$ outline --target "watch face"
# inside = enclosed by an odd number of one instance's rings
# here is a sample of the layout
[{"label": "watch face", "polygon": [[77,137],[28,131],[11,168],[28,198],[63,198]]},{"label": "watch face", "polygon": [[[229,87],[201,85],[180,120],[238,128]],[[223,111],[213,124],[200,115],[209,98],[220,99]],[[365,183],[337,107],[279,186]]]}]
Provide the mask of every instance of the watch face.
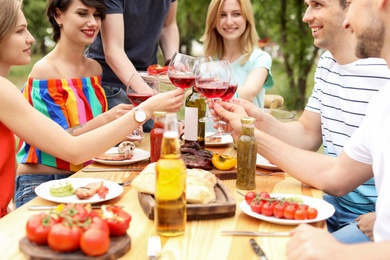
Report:
[{"label": "watch face", "polygon": [[135,112],[135,117],[136,121],[141,123],[145,121],[146,119],[146,115],[145,111],[141,110],[142,109],[137,109]]}]

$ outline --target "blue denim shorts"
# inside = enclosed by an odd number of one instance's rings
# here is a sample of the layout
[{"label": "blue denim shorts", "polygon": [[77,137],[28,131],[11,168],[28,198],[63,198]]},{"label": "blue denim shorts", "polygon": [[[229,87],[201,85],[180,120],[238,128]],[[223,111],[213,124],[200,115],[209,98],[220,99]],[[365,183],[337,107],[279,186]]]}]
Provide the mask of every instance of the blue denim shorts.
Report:
[{"label": "blue denim shorts", "polygon": [[52,180],[57,180],[69,177],[71,174],[61,174],[57,175],[43,174],[27,174],[25,175],[18,175],[16,178],[16,182],[14,200],[16,207],[20,207],[31,200],[37,196],[34,190],[38,186],[43,183]]}]

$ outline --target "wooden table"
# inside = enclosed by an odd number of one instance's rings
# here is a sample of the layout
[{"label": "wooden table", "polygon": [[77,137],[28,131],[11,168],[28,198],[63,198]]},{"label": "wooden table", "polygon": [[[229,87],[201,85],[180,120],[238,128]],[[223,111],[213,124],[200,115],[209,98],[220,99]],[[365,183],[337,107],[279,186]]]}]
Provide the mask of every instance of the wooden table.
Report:
[{"label": "wooden table", "polygon": [[[266,222],[251,217],[242,212],[238,204],[244,199],[235,189],[235,180],[223,180],[224,185],[230,189],[235,198],[237,205],[236,213],[234,217],[210,220],[191,221],[187,222],[185,234],[181,237],[167,238],[162,238],[162,259],[257,259],[249,244],[249,237],[239,236],[221,236],[219,231],[226,230],[275,231],[288,231],[296,226],[279,225]],[[148,219],[142,210],[137,197],[137,191],[130,186],[126,186],[122,195],[110,201],[110,204],[123,205],[125,210],[133,216],[128,233],[131,238],[131,250],[121,259],[147,259],[146,253],[148,237],[156,234],[153,220]],[[54,205],[56,204],[40,198],[36,198],[0,220],[0,259],[25,259],[24,255],[19,251],[19,240],[25,236],[25,224],[30,216],[37,213],[37,211],[29,211],[27,205]],[[322,198],[322,192],[312,188],[283,173],[257,169],[260,175],[256,175],[256,190],[274,193],[281,193],[300,194],[318,198]],[[255,237],[269,259],[281,260],[286,258],[285,249],[289,237]],[[133,179],[139,172],[126,171],[125,168],[144,165],[149,162],[142,162],[131,165],[123,166],[124,172],[76,172],[72,177],[88,177],[99,178],[119,182]],[[223,154],[235,155],[236,151],[232,144],[230,146],[212,149]],[[145,150],[149,150],[149,134],[138,147]],[[95,163],[87,167],[102,167],[107,168],[108,166]],[[324,227],[326,221],[321,221],[313,225]]]}]

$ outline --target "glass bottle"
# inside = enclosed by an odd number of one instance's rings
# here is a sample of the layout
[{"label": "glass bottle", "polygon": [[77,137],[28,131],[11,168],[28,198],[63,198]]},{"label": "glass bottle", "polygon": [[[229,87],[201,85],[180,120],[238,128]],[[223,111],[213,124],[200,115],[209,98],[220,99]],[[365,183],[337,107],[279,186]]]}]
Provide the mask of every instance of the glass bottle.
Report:
[{"label": "glass bottle", "polygon": [[164,120],[166,112],[155,111],[153,114],[154,118],[154,125],[150,133],[150,161],[152,162],[156,162],[159,160],[161,153],[161,145],[163,137],[164,127]]},{"label": "glass bottle", "polygon": [[186,167],[184,162],[181,158],[180,145],[178,129],[177,115],[174,113],[167,113],[165,117],[165,125],[161,149],[161,157],[158,161],[156,167],[156,172],[155,211],[155,220],[157,233],[162,236],[178,236],[184,233],[186,222],[186,199],[185,195],[186,189]]},{"label": "glass bottle", "polygon": [[236,188],[246,190],[251,190],[256,188],[255,176],[256,168],[257,147],[257,143],[254,134],[254,127],[255,119],[251,117],[244,117],[241,119],[242,127],[242,132],[237,142],[237,173]]},{"label": "glass bottle", "polygon": [[205,117],[206,111],[206,107],[205,98],[199,94],[193,86],[192,88],[192,93],[186,98],[185,107],[185,136],[184,134],[185,143],[197,141],[200,146],[203,150],[205,146],[205,122],[199,122],[199,118]]}]

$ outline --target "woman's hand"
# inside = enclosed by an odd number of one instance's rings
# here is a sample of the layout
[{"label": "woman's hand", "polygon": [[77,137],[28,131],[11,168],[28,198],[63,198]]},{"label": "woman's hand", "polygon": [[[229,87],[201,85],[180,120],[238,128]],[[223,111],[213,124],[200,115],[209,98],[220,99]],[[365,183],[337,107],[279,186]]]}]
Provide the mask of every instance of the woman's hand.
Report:
[{"label": "woman's hand", "polygon": [[184,90],[179,88],[176,89],[171,91],[156,94],[139,105],[141,108],[149,112],[149,116],[151,116],[152,115],[154,111],[177,112],[180,111],[181,106],[183,105],[184,95]]}]

